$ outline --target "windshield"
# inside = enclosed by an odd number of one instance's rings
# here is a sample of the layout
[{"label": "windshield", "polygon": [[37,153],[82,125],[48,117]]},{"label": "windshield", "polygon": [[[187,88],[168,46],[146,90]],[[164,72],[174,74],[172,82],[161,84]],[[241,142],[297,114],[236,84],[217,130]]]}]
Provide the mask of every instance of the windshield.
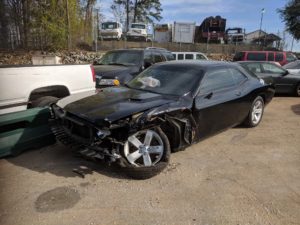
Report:
[{"label": "windshield", "polygon": [[146,29],[146,26],[143,24],[133,24],[132,23],[131,28],[140,29]]},{"label": "windshield", "polygon": [[157,93],[170,95],[181,96],[189,92],[193,92],[197,89],[199,82],[202,77],[203,72],[197,67],[182,65],[154,65],[141,73],[127,84],[128,87],[135,89],[143,90]]},{"label": "windshield", "polygon": [[141,62],[142,57],[143,59],[142,52],[140,51],[110,51],[112,52],[108,52],[99,60],[99,64],[109,65],[114,64],[118,64],[127,66],[134,65],[138,66]]},{"label": "windshield", "polygon": [[117,23],[115,22],[111,22],[107,23],[102,23],[102,29],[105,29],[103,30],[108,29],[116,29],[117,27]]}]

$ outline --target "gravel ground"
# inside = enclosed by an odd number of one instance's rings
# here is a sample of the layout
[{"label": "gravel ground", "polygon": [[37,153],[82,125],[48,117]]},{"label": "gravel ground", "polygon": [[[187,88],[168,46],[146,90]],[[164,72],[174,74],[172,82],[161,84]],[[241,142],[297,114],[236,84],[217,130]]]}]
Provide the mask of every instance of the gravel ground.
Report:
[{"label": "gravel ground", "polygon": [[262,123],[255,129],[237,128],[229,130],[190,147],[184,151],[172,154],[170,166],[161,174],[151,179],[139,181],[129,179],[115,167],[89,162],[73,156],[70,151],[60,144],[41,149],[29,151],[15,158],[0,159],[0,225],[8,225],[79,224],[126,224],[130,225],[153,224],[201,224],[205,225],[220,224],[273,224],[300,224],[300,98],[286,97],[277,97],[267,106]]}]

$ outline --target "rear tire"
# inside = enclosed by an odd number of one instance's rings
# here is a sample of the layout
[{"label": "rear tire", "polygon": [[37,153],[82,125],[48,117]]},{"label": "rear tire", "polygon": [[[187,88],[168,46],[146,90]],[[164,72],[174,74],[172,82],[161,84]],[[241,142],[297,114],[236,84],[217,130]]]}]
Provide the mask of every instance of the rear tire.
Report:
[{"label": "rear tire", "polygon": [[[130,136],[124,146],[121,153],[124,156],[120,164],[127,175],[132,178],[137,179],[147,179],[152,177],[158,174],[164,170],[167,166],[169,162],[171,150],[168,138],[160,128],[153,128],[151,129],[143,130],[136,133]],[[147,136],[151,137],[149,141],[147,141]]]},{"label": "rear tire", "polygon": [[261,121],[263,116],[264,110],[264,101],[262,97],[261,96],[257,96],[259,97],[256,97],[251,106],[250,112],[249,113],[247,117],[244,122],[244,125],[251,128],[252,127],[256,127]]},{"label": "rear tire", "polygon": [[41,97],[36,100],[32,102],[31,106],[32,108],[37,107],[47,107],[54,103],[56,103],[59,99],[59,98],[52,96],[43,96],[45,97]]}]

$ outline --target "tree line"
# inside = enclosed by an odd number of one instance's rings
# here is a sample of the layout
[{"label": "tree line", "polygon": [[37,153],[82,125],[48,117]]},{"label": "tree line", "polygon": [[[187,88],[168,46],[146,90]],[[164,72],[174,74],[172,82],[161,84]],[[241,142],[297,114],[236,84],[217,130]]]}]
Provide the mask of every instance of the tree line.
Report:
[{"label": "tree line", "polygon": [[[105,18],[101,13],[101,0],[9,0],[0,0],[0,48],[13,49],[21,48],[26,49],[38,49],[42,50],[75,48],[81,45],[91,45],[96,36],[98,29],[97,25]],[[159,0],[111,0],[111,11],[117,21],[124,21],[125,24],[138,21],[143,22],[150,22],[161,19],[161,5]]]}]

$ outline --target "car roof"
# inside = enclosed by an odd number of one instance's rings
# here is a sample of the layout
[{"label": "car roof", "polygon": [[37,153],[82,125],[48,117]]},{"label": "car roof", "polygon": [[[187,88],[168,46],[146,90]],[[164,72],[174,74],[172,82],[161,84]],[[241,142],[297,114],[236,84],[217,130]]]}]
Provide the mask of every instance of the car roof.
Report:
[{"label": "car roof", "polygon": [[233,63],[221,61],[205,60],[179,60],[181,61],[171,60],[173,61],[168,61],[154,64],[157,65],[173,65],[190,66],[194,66],[198,67],[202,69],[209,69],[218,66],[238,66],[238,65]]},{"label": "car roof", "polygon": [[259,63],[264,63],[276,65],[277,64],[273,61],[254,61],[251,60],[247,61],[238,61],[235,63],[244,64]]},{"label": "car roof", "polygon": [[123,52],[128,51],[137,51],[141,52],[145,50],[143,49],[134,48],[130,49],[118,49],[107,51],[110,52],[114,52],[125,51]]},{"label": "car roof", "polygon": [[188,52],[181,52],[173,51],[175,52],[171,52],[174,53],[181,54],[179,53],[186,54],[200,54],[198,53],[203,54],[205,53],[200,52],[190,52],[192,51]]},{"label": "car roof", "polygon": [[240,51],[236,53],[242,52],[253,53],[270,53],[268,52],[276,53],[274,52],[278,53],[276,52],[281,53],[291,53],[288,51],[277,51],[273,50],[275,51],[269,50],[264,51],[258,50],[253,50],[247,51],[248,50],[244,51]]}]

